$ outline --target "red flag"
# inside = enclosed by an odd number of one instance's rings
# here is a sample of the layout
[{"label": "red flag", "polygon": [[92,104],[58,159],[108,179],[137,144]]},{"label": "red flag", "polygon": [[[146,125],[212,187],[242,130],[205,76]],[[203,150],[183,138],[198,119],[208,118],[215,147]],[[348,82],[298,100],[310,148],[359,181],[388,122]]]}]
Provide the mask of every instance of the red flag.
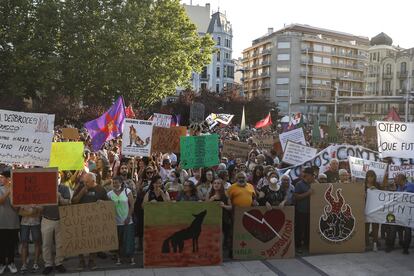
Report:
[{"label": "red flag", "polygon": [[387,121],[396,121],[400,122],[401,120],[397,112],[394,107],[391,107],[387,116],[384,120]]},{"label": "red flag", "polygon": [[135,118],[135,114],[132,108],[132,105],[129,105],[126,109],[125,111],[127,119],[128,118]]},{"label": "red flag", "polygon": [[255,127],[256,129],[266,127],[272,125],[271,115],[269,111],[269,113],[268,116],[265,118],[256,123]]}]

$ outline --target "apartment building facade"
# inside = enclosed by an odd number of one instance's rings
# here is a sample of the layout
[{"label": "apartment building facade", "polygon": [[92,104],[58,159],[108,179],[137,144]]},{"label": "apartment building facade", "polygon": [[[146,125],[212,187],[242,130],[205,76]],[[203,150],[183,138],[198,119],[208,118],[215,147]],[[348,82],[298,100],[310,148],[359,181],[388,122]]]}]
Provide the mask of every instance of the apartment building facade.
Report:
[{"label": "apartment building facade", "polygon": [[233,41],[232,26],[226,15],[218,11],[214,13],[210,16],[210,4],[206,4],[205,6],[182,4],[192,22],[196,25],[198,33],[201,37],[209,33],[216,43],[215,47],[216,51],[211,58],[211,63],[204,67],[202,73],[193,72],[191,80],[193,89],[194,91],[198,92],[202,90],[207,90],[219,93],[227,89],[231,89],[234,83],[234,71],[235,65],[232,59],[232,45]]},{"label": "apartment building facade", "polygon": [[[414,88],[414,48],[409,49],[405,49],[398,47],[392,45],[393,41],[388,35],[382,33],[372,38],[370,42],[371,46],[368,50],[369,56],[369,60],[366,78],[366,94],[373,97],[380,96],[407,96],[407,91],[411,92]],[[405,117],[405,101],[398,102],[380,103],[366,103],[364,113],[371,121],[375,120],[382,119],[386,116],[391,107],[395,107],[401,117]],[[414,111],[410,103],[408,111],[410,122],[414,119]]]},{"label": "apartment building facade", "polygon": [[[266,35],[253,41],[252,46],[243,51],[244,79],[244,92],[248,98],[259,97],[264,97],[278,105],[283,114],[301,112],[308,115],[310,121],[318,120],[326,124],[334,113],[335,94],[338,89],[338,96],[357,96],[364,95],[364,74],[368,59],[369,38],[298,24],[293,24],[276,31],[269,29]],[[349,119],[350,115],[349,107],[338,105],[337,111],[338,121],[343,121]],[[353,120],[358,119],[363,109],[363,104],[354,104],[353,109]]]}]

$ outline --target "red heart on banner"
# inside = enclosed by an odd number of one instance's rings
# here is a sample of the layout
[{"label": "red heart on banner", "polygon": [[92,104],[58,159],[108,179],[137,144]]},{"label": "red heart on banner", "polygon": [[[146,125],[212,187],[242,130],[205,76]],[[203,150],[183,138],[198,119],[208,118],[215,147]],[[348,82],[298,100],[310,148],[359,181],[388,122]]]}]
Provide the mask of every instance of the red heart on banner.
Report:
[{"label": "red heart on banner", "polygon": [[281,210],[275,209],[270,210],[265,212],[264,216],[261,211],[257,209],[254,209],[244,213],[242,221],[243,225],[247,231],[257,239],[264,243],[269,241],[278,236],[280,231],[285,223],[285,215]]}]

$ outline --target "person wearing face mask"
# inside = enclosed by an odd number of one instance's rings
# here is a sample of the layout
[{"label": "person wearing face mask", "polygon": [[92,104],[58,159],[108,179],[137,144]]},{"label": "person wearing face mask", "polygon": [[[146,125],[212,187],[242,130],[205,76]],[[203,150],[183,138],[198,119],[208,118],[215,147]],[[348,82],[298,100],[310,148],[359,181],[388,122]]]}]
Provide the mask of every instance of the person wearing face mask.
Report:
[{"label": "person wearing face mask", "polygon": [[125,257],[130,259],[131,266],[135,264],[134,258],[135,240],[134,236],[135,232],[132,216],[134,209],[134,199],[132,193],[130,189],[124,186],[122,177],[113,177],[113,188],[107,195],[109,199],[115,203],[116,218],[117,230],[118,234],[119,248],[117,256],[117,260],[116,264],[119,265],[121,264],[121,257]]},{"label": "person wearing face mask", "polygon": [[269,184],[263,187],[262,188],[259,192],[259,203],[261,206],[265,206],[269,209],[271,209],[273,205],[274,206],[284,206],[286,198],[286,194],[282,189],[281,191],[280,185],[278,182],[278,178],[276,177],[271,177],[269,181]]},{"label": "person wearing face mask", "polygon": [[[42,255],[45,265],[44,263],[45,269],[44,267],[43,274],[45,275],[49,274],[55,269],[58,273],[63,273],[67,271],[63,265],[63,260],[64,260],[62,240],[61,236],[59,219],[60,219],[58,206],[62,206],[70,204],[70,197],[71,197],[69,188],[62,183],[61,182],[61,177],[62,173],[60,173],[58,177],[58,205],[44,206],[42,212],[41,228],[42,242]],[[53,258],[54,245],[55,244],[55,255]]]},{"label": "person wearing face mask", "polygon": [[248,183],[247,182],[247,175],[243,172],[239,172],[236,176],[237,182],[230,187],[227,192],[229,198],[232,206],[241,207],[249,207],[257,204],[256,199],[256,193],[253,185]]}]

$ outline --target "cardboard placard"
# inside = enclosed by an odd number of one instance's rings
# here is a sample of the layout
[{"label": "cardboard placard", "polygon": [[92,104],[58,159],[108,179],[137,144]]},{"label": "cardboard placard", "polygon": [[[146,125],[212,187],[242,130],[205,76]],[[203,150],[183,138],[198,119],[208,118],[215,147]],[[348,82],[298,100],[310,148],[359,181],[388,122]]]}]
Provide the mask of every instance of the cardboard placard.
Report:
[{"label": "cardboard placard", "polygon": [[393,122],[381,121],[376,121],[377,138],[378,146],[378,151],[382,158],[388,157],[405,158],[412,158],[412,154],[414,150],[414,123]]},{"label": "cardboard placard", "polygon": [[287,141],[290,141],[298,143],[304,145],[306,145],[306,142],[304,133],[303,128],[298,128],[287,132],[281,133],[279,136],[280,142],[282,146],[283,150],[285,150]]},{"label": "cardboard placard", "polygon": [[404,174],[407,178],[412,180],[414,177],[414,165],[412,164],[399,164],[401,165],[393,164],[389,164],[388,171],[388,179],[393,179],[399,174]]},{"label": "cardboard placard", "polygon": [[406,192],[396,192],[376,190],[367,190],[367,197],[365,211],[366,221],[368,222],[393,225],[398,225],[412,228],[414,224],[414,212],[410,211],[414,208],[414,202],[411,200],[414,194]]},{"label": "cardboard placard", "polygon": [[310,186],[313,192],[310,198],[310,244],[309,251],[311,254],[316,253],[340,253],[365,252],[365,217],[364,213],[365,205],[365,193],[363,183],[349,183],[314,183]]},{"label": "cardboard placard", "polygon": [[180,153],[180,137],[186,136],[187,131],[186,127],[174,127],[166,128],[154,127],[152,137],[152,152],[156,152],[167,153],[169,152]]},{"label": "cardboard placard", "polygon": [[153,118],[154,127],[170,128],[171,124],[171,120],[172,116],[171,115],[156,113],[154,113]]},{"label": "cardboard placard", "polygon": [[61,206],[59,208],[63,256],[76,256],[80,254],[86,254],[114,250],[118,250],[118,240],[115,213],[115,207],[113,201],[103,201],[101,202]]},{"label": "cardboard placard", "polygon": [[62,131],[62,136],[64,139],[77,140],[79,139],[79,132],[77,128],[63,128]]},{"label": "cardboard placard", "polygon": [[82,170],[84,167],[84,159],[83,155],[84,151],[84,146],[83,142],[53,142],[52,145],[51,155],[50,160],[49,167],[58,167],[58,169],[62,171],[69,170]]},{"label": "cardboard placard", "polygon": [[122,154],[125,156],[151,156],[151,149],[153,126],[153,121],[138,120],[130,119],[125,119],[123,134],[122,139]]},{"label": "cardboard placard", "polygon": [[275,139],[274,140],[273,136],[265,136],[259,137],[255,136],[254,138],[253,136],[253,142],[257,144],[258,148],[261,149],[269,151],[273,149],[274,149]]},{"label": "cardboard placard", "polygon": [[181,161],[183,169],[198,168],[207,167],[211,167],[219,164],[218,136],[216,133],[211,135],[194,136],[180,137],[180,145]]},{"label": "cardboard placard", "polygon": [[49,164],[51,145],[54,133],[54,123],[55,115],[44,114],[40,113],[29,113],[4,110],[0,110],[0,163],[18,164],[43,167],[47,167]]},{"label": "cardboard placard", "polygon": [[170,202],[148,203],[144,204],[144,250],[143,255],[145,268],[150,267],[176,267],[214,265],[220,265],[222,261],[221,230],[222,216],[222,212],[221,208],[217,202],[186,202]]},{"label": "cardboard placard", "polygon": [[288,141],[286,145],[282,161],[288,164],[295,165],[303,163],[315,157],[317,152],[317,149],[300,144],[292,141]]},{"label": "cardboard placard", "polygon": [[245,160],[247,159],[250,148],[248,144],[247,143],[229,140],[225,140],[223,144],[223,148],[222,155],[228,157],[229,157],[233,154],[235,158],[241,158]]},{"label": "cardboard placard", "polygon": [[270,210],[264,207],[235,208],[233,240],[233,259],[252,259],[257,260],[261,259],[292,258],[295,256],[294,225],[294,206],[287,206],[282,208],[276,207]]},{"label": "cardboard placard", "polygon": [[352,176],[358,179],[365,179],[367,171],[372,170],[376,173],[377,179],[377,183],[382,183],[386,173],[388,165],[387,163],[373,161],[371,160],[365,160],[361,158],[357,158],[355,157],[349,156],[349,165],[351,173],[351,177]]},{"label": "cardboard placard", "polygon": [[12,204],[16,206],[39,205],[57,205],[58,201],[57,196],[57,190],[58,168],[37,168],[35,169],[20,169],[12,170],[11,177],[12,177],[11,200]]}]

